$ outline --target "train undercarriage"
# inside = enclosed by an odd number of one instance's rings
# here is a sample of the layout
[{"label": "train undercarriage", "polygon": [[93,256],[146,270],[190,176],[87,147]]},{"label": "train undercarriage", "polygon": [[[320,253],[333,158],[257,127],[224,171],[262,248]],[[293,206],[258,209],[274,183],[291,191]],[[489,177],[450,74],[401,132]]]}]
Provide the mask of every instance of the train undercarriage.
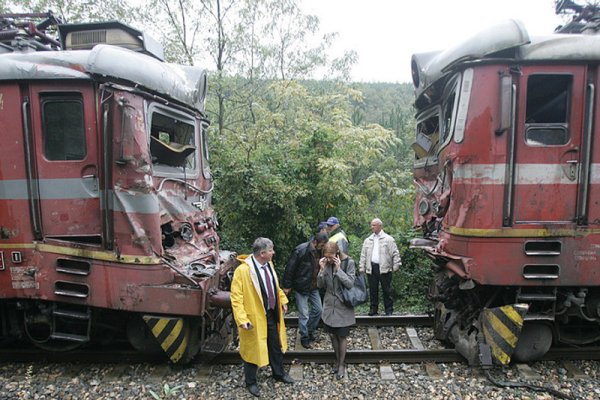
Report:
[{"label": "train undercarriage", "polygon": [[170,316],[137,313],[46,301],[20,299],[3,301],[0,305],[0,345],[5,346],[30,343],[44,351],[53,352],[69,351],[84,347],[119,349],[130,347],[142,353],[155,355],[163,354],[174,362],[182,364],[190,362],[198,355],[204,360],[209,360],[223,351],[230,341],[233,325],[231,310],[226,308],[214,307],[207,309],[203,316]]},{"label": "train undercarriage", "polygon": [[527,362],[542,358],[552,345],[585,345],[600,341],[600,292],[599,288],[567,287],[486,286],[464,280],[456,275],[449,276],[447,271],[440,271],[430,289],[430,297],[435,303],[435,338],[453,344],[472,366],[481,363],[481,344],[490,345],[495,363],[503,364],[513,361]]}]

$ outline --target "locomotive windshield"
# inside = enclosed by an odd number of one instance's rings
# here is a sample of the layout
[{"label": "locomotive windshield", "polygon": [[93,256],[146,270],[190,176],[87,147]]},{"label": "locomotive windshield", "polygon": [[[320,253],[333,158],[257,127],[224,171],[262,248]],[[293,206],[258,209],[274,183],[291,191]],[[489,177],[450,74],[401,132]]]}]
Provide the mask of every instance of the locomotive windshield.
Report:
[{"label": "locomotive windshield", "polygon": [[440,104],[429,109],[418,116],[416,140],[412,147],[415,152],[417,160],[437,155],[441,148],[447,145],[451,139],[455,126],[458,107],[458,99],[459,75],[456,75],[447,85]]},{"label": "locomotive windshield", "polygon": [[194,120],[190,117],[171,110],[165,109],[155,106],[151,112],[150,149],[155,170],[159,172],[179,175],[188,174],[195,174],[197,168],[196,153],[196,133]]}]

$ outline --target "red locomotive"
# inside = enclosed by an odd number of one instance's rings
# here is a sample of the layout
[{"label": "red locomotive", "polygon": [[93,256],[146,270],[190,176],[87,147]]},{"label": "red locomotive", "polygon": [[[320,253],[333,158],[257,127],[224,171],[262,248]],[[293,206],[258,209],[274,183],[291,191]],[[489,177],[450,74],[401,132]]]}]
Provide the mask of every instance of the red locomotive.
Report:
[{"label": "red locomotive", "polygon": [[[422,230],[423,238],[413,240],[412,247],[424,249],[436,265],[438,273],[430,292],[435,302],[435,329],[437,338],[452,342],[471,363],[477,363],[483,345],[487,345],[497,362],[506,363],[512,358],[524,361],[538,359],[555,343],[577,345],[598,342],[600,334],[600,144],[598,140],[600,109],[600,38],[583,17],[559,29],[569,33],[532,38],[518,21],[511,21],[488,29],[452,49],[412,56],[412,72],[416,95],[417,120],[414,173],[416,187],[415,224]],[[566,7],[565,2],[559,2],[558,8]]]},{"label": "red locomotive", "polygon": [[[110,343],[125,336],[138,351],[162,351],[174,362],[187,362],[200,351],[208,355],[220,351],[226,344],[232,320],[228,304],[229,264],[220,260],[216,218],[211,208],[212,179],[208,161],[206,136],[208,124],[204,109],[207,81],[204,69],[164,63],[160,45],[143,33],[119,23],[59,25],[52,15],[1,15],[0,20],[0,120],[2,143],[0,147],[0,338],[29,338],[35,345],[48,350],[67,350],[92,342]],[[47,32],[57,26],[57,39]]]}]

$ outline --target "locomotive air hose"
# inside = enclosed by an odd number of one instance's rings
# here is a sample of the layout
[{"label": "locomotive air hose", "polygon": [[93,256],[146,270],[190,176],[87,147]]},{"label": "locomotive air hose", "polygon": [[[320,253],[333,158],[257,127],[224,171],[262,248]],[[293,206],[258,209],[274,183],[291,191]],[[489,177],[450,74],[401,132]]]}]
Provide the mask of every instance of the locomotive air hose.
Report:
[{"label": "locomotive air hose", "polygon": [[566,394],[547,386],[539,386],[527,383],[498,381],[492,377],[489,369],[484,369],[486,376],[490,382],[499,387],[518,388],[526,388],[536,392],[546,392],[558,398],[563,399],[570,400],[574,400],[574,397]]}]

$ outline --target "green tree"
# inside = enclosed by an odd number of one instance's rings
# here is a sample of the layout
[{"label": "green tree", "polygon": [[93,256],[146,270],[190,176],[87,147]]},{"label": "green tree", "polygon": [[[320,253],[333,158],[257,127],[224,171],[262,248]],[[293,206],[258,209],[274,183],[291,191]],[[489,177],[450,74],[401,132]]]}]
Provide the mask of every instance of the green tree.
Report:
[{"label": "green tree", "polygon": [[224,241],[234,247],[251,242],[254,237],[261,235],[271,237],[283,252],[278,259],[280,266],[293,246],[308,237],[318,222],[342,207],[349,209],[362,205],[357,201],[355,177],[358,171],[378,161],[393,138],[392,132],[374,124],[367,127],[352,126],[349,112],[351,99],[356,93],[341,84],[337,92],[329,94],[313,94],[297,81],[271,81],[265,98],[255,99],[253,124],[248,124],[236,135],[225,135],[215,147],[216,202],[224,228]]}]

